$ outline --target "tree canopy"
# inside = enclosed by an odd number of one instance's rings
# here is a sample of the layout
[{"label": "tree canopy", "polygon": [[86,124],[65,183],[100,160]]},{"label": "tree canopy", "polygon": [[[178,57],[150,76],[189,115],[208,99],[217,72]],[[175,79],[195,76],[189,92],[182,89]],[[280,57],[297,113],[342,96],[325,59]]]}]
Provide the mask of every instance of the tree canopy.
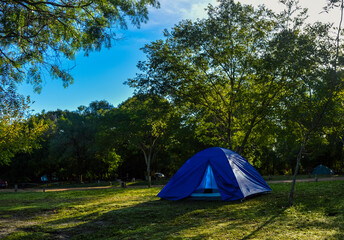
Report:
[{"label": "tree canopy", "polygon": [[116,28],[126,28],[128,20],[137,27],[148,19],[148,13],[147,6],[160,6],[156,0],[121,0],[117,1],[107,0],[50,0],[46,1],[34,0],[3,0],[0,5],[0,93],[0,104],[11,102],[20,98],[16,92],[16,84],[25,80],[34,86],[35,91],[40,91],[42,80],[46,74],[50,74],[53,78],[61,79],[65,87],[73,82],[73,78],[69,72],[68,65],[64,64],[64,60],[73,60],[78,52],[82,51],[86,55],[95,50],[99,51],[103,47],[109,48],[116,37]]},{"label": "tree canopy", "polygon": [[172,105],[164,99],[158,96],[149,94],[150,95],[141,95],[143,94],[134,96],[121,104],[117,110],[108,112],[107,116],[109,119],[110,125],[108,126],[118,139],[130,149],[138,150],[143,154],[147,169],[147,175],[149,182],[149,187],[151,183],[150,176],[151,178],[151,164],[154,159],[156,159],[158,153],[164,146],[164,139],[168,138],[167,134],[167,130],[175,114]]},{"label": "tree canopy", "polygon": [[[128,21],[135,26],[140,27],[140,23],[148,21],[148,6],[160,7],[156,0],[121,0],[117,1],[109,0],[50,0],[46,1],[34,0],[5,0],[0,2],[0,122],[2,131],[0,145],[1,149],[19,149],[25,146],[19,147],[15,143],[34,143],[31,139],[41,131],[37,124],[35,130],[26,131],[21,127],[29,113],[30,99],[20,95],[17,91],[17,84],[25,81],[33,86],[35,91],[40,92],[42,80],[48,76],[62,80],[64,86],[66,87],[74,81],[69,71],[68,61],[73,60],[78,52],[83,52],[86,56],[93,51],[99,51],[103,47],[110,48],[113,41],[117,38],[116,31],[120,28],[126,28]],[[28,132],[23,136],[22,131]],[[31,148],[28,144],[26,148]]]},{"label": "tree canopy", "polygon": [[218,7],[208,6],[208,18],[198,20],[194,22],[187,20],[181,22],[174,27],[171,32],[165,31],[165,39],[148,44],[142,49],[147,56],[147,61],[137,64],[141,72],[136,78],[128,80],[128,85],[135,88],[140,92],[153,92],[169,98],[184,110],[185,114],[192,116],[194,121],[198,122],[196,130],[205,143],[227,147],[235,150],[239,153],[243,152],[255,128],[264,123],[273,108],[282,97],[282,93],[288,89],[292,83],[283,74],[288,71],[282,58],[291,60],[291,56],[281,56],[285,53],[289,54],[287,40],[280,37],[281,28],[277,18],[271,11],[261,7],[256,9],[248,5],[242,5],[233,1],[221,1]]},{"label": "tree canopy", "polygon": [[[306,11],[294,4],[298,1],[283,1],[286,5],[286,10],[277,15],[264,7],[256,8],[231,1],[222,0],[217,7],[208,6],[208,18],[194,21],[184,20],[165,33],[165,38],[146,45],[143,49],[148,59],[138,64],[140,72],[134,79],[129,79],[127,84],[136,89],[136,93],[117,107],[103,100],[91,102],[88,106],[80,106],[75,111],[59,110],[40,114],[24,122],[25,111],[12,111],[11,102],[5,102],[0,130],[0,156],[9,165],[0,169],[0,176],[10,176],[15,179],[35,179],[42,174],[55,175],[64,180],[82,177],[87,180],[120,178],[125,179],[151,177],[156,172],[172,174],[190,157],[204,148],[215,146],[224,146],[240,153],[264,175],[310,173],[317,164],[324,164],[339,173],[344,172],[343,107],[343,72],[341,26],[334,30],[332,25],[319,23],[305,24]],[[328,7],[336,7],[339,1],[330,1]],[[15,134],[6,136],[6,131]],[[13,148],[7,148],[7,141]],[[291,199],[294,188],[292,184]]]}]

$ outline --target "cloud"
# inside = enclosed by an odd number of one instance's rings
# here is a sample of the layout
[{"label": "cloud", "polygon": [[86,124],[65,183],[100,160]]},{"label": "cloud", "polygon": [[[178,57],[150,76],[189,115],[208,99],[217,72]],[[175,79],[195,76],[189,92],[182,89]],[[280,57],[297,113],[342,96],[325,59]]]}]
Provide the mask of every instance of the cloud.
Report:
[{"label": "cloud", "polygon": [[[209,4],[216,6],[219,4],[217,0],[159,0],[162,7],[158,9],[152,8],[149,9],[149,21],[145,24],[142,25],[142,30],[158,30],[160,33],[164,28],[169,29],[182,20],[186,19],[190,19],[194,21],[198,19],[206,18],[207,14],[206,9]],[[322,11],[322,7],[326,5],[326,0],[300,0],[300,6],[309,8],[309,16],[308,22],[320,21],[327,22],[338,22],[339,15],[338,13],[324,14],[318,14]],[[256,7],[261,4],[265,4],[269,8],[276,12],[280,12],[284,8],[282,4],[280,4],[278,0],[235,0],[236,2],[240,2],[243,4],[251,4]]]},{"label": "cloud", "polygon": [[[318,21],[320,21],[325,23],[329,22],[338,24],[340,16],[339,8],[333,10],[329,13],[325,13],[322,8],[325,7],[328,1],[326,0],[300,0],[299,2],[299,6],[303,8],[308,8],[308,13],[309,17],[306,22],[312,23]],[[250,4],[256,7],[259,5],[263,5],[264,4],[267,8],[271,9],[275,12],[280,12],[285,9],[284,5],[279,2],[280,1],[274,0],[261,0],[257,1],[247,0],[238,0],[243,4]]]},{"label": "cloud", "polygon": [[151,28],[160,26],[164,26],[167,28],[169,28],[181,21],[181,20],[186,19],[196,20],[198,18],[206,18],[207,14],[205,10],[209,4],[216,5],[218,4],[216,0],[191,0],[193,1],[187,0],[159,0],[161,7],[158,9],[151,8],[149,12],[149,18],[150,18],[148,22],[144,28]]},{"label": "cloud", "polygon": [[208,6],[210,4],[214,6],[218,5],[218,2],[215,0],[208,1],[210,0],[206,1],[199,1],[196,3],[190,4],[192,5],[188,8],[190,9],[184,9],[184,13],[183,14],[184,18],[190,19],[193,20],[205,18],[207,17],[207,13],[206,9]]}]

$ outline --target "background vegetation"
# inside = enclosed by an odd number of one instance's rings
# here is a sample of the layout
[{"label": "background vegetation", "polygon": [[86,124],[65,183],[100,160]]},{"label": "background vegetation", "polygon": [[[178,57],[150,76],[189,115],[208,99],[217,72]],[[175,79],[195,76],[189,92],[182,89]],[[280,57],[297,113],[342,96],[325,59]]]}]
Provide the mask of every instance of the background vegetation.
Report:
[{"label": "background vegetation", "polygon": [[[59,110],[27,115],[28,100],[14,93],[3,92],[0,125],[0,177],[12,183],[39,181],[41,176],[46,175],[50,181],[55,179],[73,181],[145,178],[149,179],[157,171],[171,176],[192,155],[205,148],[215,146],[230,148],[243,155],[263,175],[279,175],[297,173],[298,167],[301,173],[308,174],[320,163],[342,174],[344,169],[343,142],[343,76],[342,45],[340,32],[341,26],[333,30],[333,25],[319,23],[305,24],[306,12],[298,6],[297,1],[285,1],[285,10],[280,13],[274,13],[264,7],[255,9],[251,6],[224,0],[216,7],[208,6],[208,18],[194,21],[182,21],[169,31],[165,31],[165,38],[146,45],[143,50],[147,57],[146,61],[138,63],[139,74],[125,83],[137,90],[134,95],[115,108],[105,100],[92,102],[87,106],[81,106],[74,111]],[[125,14],[133,15],[133,24],[137,24],[147,18],[146,5],[159,6],[155,1],[143,1],[141,6],[131,6]],[[113,5],[106,5],[110,8],[98,11],[109,11],[108,22],[98,26],[105,38],[99,35],[99,47],[108,45],[110,39],[107,30],[116,14]],[[87,50],[97,50],[96,39],[86,28],[85,43]],[[73,8],[83,16],[90,6],[86,5],[56,6],[44,10],[57,10],[61,7]],[[17,69],[19,75],[13,81],[22,81],[24,76],[35,77],[38,72],[21,72],[24,62]],[[74,42],[69,50],[59,45],[63,51],[72,54],[82,47]],[[69,75],[64,75],[62,69],[59,76],[68,84],[71,80]],[[339,1],[330,1],[327,8],[338,7]],[[26,7],[35,8],[35,4],[29,2]],[[11,81],[11,75],[6,75],[5,80]],[[14,63],[6,59],[6,66]],[[18,42],[18,47],[29,47]],[[72,41],[70,37],[67,33],[66,41]],[[19,10],[9,4],[14,12]]]}]

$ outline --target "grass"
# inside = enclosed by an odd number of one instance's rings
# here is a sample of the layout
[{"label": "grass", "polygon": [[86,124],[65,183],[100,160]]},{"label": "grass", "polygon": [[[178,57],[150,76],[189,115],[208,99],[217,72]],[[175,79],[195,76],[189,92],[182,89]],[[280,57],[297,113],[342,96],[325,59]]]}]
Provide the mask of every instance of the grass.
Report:
[{"label": "grass", "polygon": [[[51,182],[43,184],[41,183],[25,183],[19,184],[19,189],[32,188],[39,189],[43,189],[43,188],[47,189],[66,188],[72,188],[95,187],[120,187],[120,181],[113,180],[111,181],[88,181],[83,183],[79,183],[73,182],[74,183],[66,182]],[[309,179],[315,179],[316,176],[318,179],[325,178],[332,178],[343,177],[343,175],[298,175],[297,178],[298,180]],[[290,180],[294,179],[292,175],[273,175],[269,176],[262,176],[267,181]],[[138,179],[134,182],[130,181],[126,182],[127,186],[147,186],[147,181]],[[162,178],[160,179],[152,179],[152,185],[165,185],[171,178]],[[13,183],[9,188],[14,188]]]},{"label": "grass", "polygon": [[319,182],[297,183],[296,188],[295,203],[294,207],[286,207],[288,192],[290,187],[289,183],[269,184],[274,189],[272,193],[255,197],[242,202],[200,201],[170,201],[160,200],[155,195],[160,191],[160,187],[147,188],[107,189],[80,191],[52,192],[40,192],[0,193],[0,238],[5,239],[132,239],[298,239],[344,239],[344,181],[334,181],[332,182]]}]

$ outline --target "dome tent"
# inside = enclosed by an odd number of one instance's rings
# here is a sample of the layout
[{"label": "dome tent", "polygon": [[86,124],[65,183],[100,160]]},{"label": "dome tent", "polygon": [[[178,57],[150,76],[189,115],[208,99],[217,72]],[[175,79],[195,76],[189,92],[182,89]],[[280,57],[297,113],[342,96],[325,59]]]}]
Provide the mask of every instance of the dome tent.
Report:
[{"label": "dome tent", "polygon": [[271,191],[271,189],[260,175],[248,161],[238,154],[225,148],[213,147],[204,150],[196,154],[187,161],[177,172],[157,196],[164,199],[171,200],[178,200],[189,197],[208,199],[219,198],[225,201],[231,201],[243,199],[249,196],[257,194]]},{"label": "dome tent", "polygon": [[312,175],[332,175],[334,174],[333,170],[332,170],[329,168],[321,164],[316,167],[314,169],[312,173]]}]

